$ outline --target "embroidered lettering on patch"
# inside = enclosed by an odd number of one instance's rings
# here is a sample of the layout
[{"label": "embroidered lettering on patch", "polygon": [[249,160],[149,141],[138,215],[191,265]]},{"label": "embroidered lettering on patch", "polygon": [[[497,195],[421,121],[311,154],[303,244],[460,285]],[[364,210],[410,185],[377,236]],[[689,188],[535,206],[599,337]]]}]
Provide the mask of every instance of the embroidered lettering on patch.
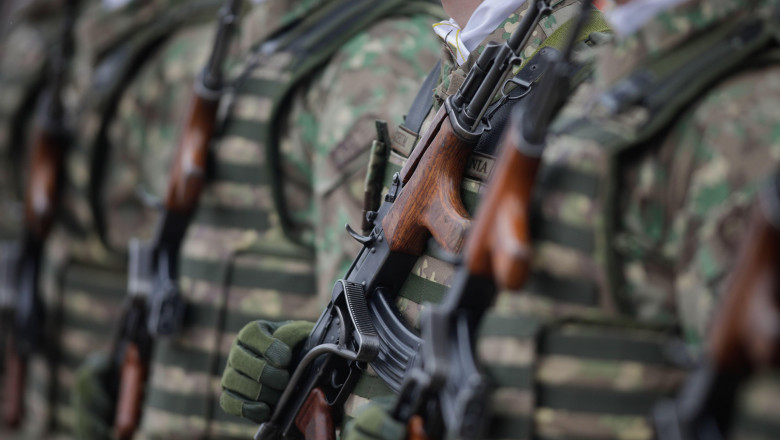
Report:
[{"label": "embroidered lettering on patch", "polygon": [[486,155],[475,153],[469,158],[466,169],[465,176],[483,181],[488,179],[491,173],[495,163],[495,159]]},{"label": "embroidered lettering on patch", "polygon": [[369,115],[361,118],[352,126],[344,140],[338,144],[330,154],[330,158],[336,168],[340,169],[346,166],[357,157],[370,148],[372,140],[374,136],[373,129],[373,122],[375,117]]}]

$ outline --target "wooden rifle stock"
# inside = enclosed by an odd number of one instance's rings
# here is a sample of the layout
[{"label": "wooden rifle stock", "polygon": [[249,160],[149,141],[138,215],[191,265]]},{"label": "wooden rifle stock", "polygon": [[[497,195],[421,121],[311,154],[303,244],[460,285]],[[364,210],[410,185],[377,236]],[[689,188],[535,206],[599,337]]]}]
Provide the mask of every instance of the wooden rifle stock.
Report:
[{"label": "wooden rifle stock", "polygon": [[407,427],[407,440],[429,440],[430,438],[427,434],[424,427],[424,421],[422,417],[418,415],[413,415],[409,420]]},{"label": "wooden rifle stock", "polygon": [[193,93],[186,116],[184,128],[178,145],[165,201],[165,206],[168,211],[180,213],[188,213],[193,211],[199,199],[205,180],[206,164],[209,144],[214,130],[219,100],[210,100]]},{"label": "wooden rifle stock", "polygon": [[717,371],[733,373],[744,373],[757,368],[780,365],[780,340],[776,330],[780,325],[780,287],[777,270],[780,266],[780,233],[766,218],[760,211],[756,210],[752,218],[748,237],[743,246],[733,277],[711,331],[709,346],[711,359]]},{"label": "wooden rifle stock", "polygon": [[25,195],[25,226],[33,235],[36,239],[42,242],[48,234],[52,225],[60,178],[62,158],[64,147],[56,134],[49,133],[45,130],[41,129],[36,132],[35,136],[28,169],[27,188]]},{"label": "wooden rifle stock", "polygon": [[[53,225],[54,217],[61,179],[63,154],[66,147],[62,133],[51,133],[43,127],[37,127],[28,166],[27,188],[25,192],[24,214],[25,218],[25,251],[14,276],[38,277],[38,270],[26,266],[40,264],[39,253]],[[24,397],[27,363],[30,347],[25,347],[21,353],[13,340],[16,331],[23,331],[15,327],[8,345],[3,393],[4,406],[3,415],[5,424],[10,427],[18,427],[24,414]],[[37,280],[29,280],[23,283],[16,280],[17,295],[31,295],[35,298],[28,299],[31,304],[38,303]],[[22,328],[26,330],[29,325],[43,325],[34,308],[25,312],[31,315],[19,319],[32,319],[32,324],[26,321]],[[28,289],[19,289],[24,284]]]},{"label": "wooden rifle stock", "polygon": [[126,349],[121,368],[121,378],[114,423],[115,436],[120,440],[131,439],[139,423],[144,390],[148,367],[142,358],[139,348],[136,343],[130,343]]},{"label": "wooden rifle stock", "polygon": [[323,391],[319,388],[315,388],[309,394],[295,419],[295,424],[307,440],[335,440],[335,427],[330,407]]},{"label": "wooden rifle stock", "polygon": [[391,251],[416,255],[422,255],[429,237],[433,236],[439,245],[448,252],[455,253],[460,252],[471,221],[461,199],[460,190],[463,175],[474,144],[457,136],[454,132],[443,105],[436,115],[430,129],[421,139],[401,173],[402,182],[407,182],[382,223]]},{"label": "wooden rifle stock", "polygon": [[483,200],[470,233],[466,248],[466,265],[470,274],[494,279],[499,288],[508,289],[520,289],[529,272],[530,253],[529,206],[533,185],[540,161],[539,157],[531,157],[521,152],[518,148],[520,124],[512,124],[507,135],[488,190]]},{"label": "wooden rifle stock", "polygon": [[3,419],[5,424],[9,427],[15,428],[20,425],[23,415],[23,401],[26,366],[24,361],[15,348],[13,343],[13,339],[11,337],[6,345],[4,378],[3,387]]}]

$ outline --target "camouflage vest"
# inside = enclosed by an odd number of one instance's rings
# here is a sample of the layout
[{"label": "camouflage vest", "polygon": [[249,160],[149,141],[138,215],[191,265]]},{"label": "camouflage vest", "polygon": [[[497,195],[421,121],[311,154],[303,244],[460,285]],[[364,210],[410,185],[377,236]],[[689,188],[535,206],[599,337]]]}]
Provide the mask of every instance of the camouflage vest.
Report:
[{"label": "camouflage vest", "polygon": [[0,213],[0,240],[17,240],[22,224],[22,207],[24,179],[25,147],[29,141],[30,128],[40,92],[43,88],[46,80],[46,62],[60,23],[60,5],[49,5],[42,16],[37,16],[27,11],[14,11],[3,31],[0,47]]},{"label": "camouflage vest", "polygon": [[180,262],[181,285],[188,307],[182,334],[175,339],[157,341],[153,357],[153,371],[142,423],[142,431],[148,436],[166,438],[186,432],[204,433],[209,438],[249,438],[257,430],[256,424],[225,414],[217,405],[219,390],[214,389],[224,369],[229,343],[246,323],[255,320],[315,319],[323,307],[316,293],[312,225],[303,223],[294,213],[307,208],[298,201],[307,199],[310,183],[285,154],[282,138],[289,122],[289,101],[317,75],[339,49],[370,26],[386,18],[434,12],[432,1],[395,0],[378,3],[372,0],[330,0],[310,5],[253,48],[224,101],[226,113],[212,149],[208,184],[184,242]]},{"label": "camouflage vest", "polygon": [[[545,153],[545,160],[539,174],[534,200],[532,228],[536,256],[533,273],[522,293],[534,298],[530,321],[540,323],[532,332],[535,371],[532,378],[534,415],[531,432],[537,435],[575,434],[593,438],[612,438],[630,435],[638,439],[654,437],[648,419],[657,400],[676,391],[684,374],[685,352],[673,321],[651,322],[640,320],[621,284],[617,233],[619,181],[617,175],[628,159],[665,131],[687,107],[717,83],[761,58],[779,35],[774,22],[753,17],[718,26],[670,52],[654,58],[600,95],[600,103],[610,113],[596,124],[592,119],[559,118],[551,132],[558,138]],[[576,139],[577,149],[567,148],[565,139]],[[496,325],[488,320],[482,331],[488,332]]]},{"label": "camouflage vest", "polygon": [[118,102],[138,71],[167,38],[185,26],[213,18],[221,2],[217,0],[205,0],[166,10],[111,40],[105,42],[94,65],[89,90],[77,99],[74,117],[76,140],[65,157],[65,186],[56,225],[47,244],[42,275],[43,294],[47,309],[46,325],[51,337],[43,355],[32,359],[29,380],[27,419],[35,423],[35,430],[51,427],[58,431],[70,429],[74,420],[69,391],[74,371],[91,351],[108,351],[121,304],[126,294],[126,256],[123,249],[110,249],[105,238],[105,209],[102,191],[107,158],[112,147],[108,140],[108,130],[114,119]]}]

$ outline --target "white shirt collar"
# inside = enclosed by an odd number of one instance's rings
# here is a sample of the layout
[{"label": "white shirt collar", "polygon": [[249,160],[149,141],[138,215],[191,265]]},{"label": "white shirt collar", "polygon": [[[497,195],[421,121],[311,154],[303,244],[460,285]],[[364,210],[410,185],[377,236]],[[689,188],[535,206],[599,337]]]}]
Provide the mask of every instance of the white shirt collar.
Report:
[{"label": "white shirt collar", "polygon": [[526,0],[484,0],[476,9],[463,29],[452,19],[438,23],[433,25],[435,33],[451,46],[456,56],[458,65],[466,61],[470,53],[512,13],[524,4]]}]

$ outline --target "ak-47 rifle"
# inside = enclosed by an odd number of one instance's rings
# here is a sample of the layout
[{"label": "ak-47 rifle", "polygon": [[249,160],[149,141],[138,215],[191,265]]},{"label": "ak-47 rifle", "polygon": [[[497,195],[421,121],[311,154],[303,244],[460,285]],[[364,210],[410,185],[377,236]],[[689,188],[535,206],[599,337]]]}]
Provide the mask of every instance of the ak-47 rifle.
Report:
[{"label": "ak-47 rifle", "polygon": [[73,30],[77,14],[78,2],[74,0],[67,0],[64,5],[62,30],[57,48],[48,63],[49,76],[48,87],[41,93],[29,158],[24,205],[24,234],[15,268],[8,278],[9,289],[15,294],[13,327],[6,349],[6,366],[4,376],[4,402],[3,417],[6,424],[12,427],[18,426],[23,417],[23,398],[28,358],[40,347],[43,339],[44,308],[39,291],[39,275],[43,248],[52,227],[59,199],[59,190],[61,186],[64,156],[71,139],[67,124],[62,96],[69,64],[74,48]]},{"label": "ak-47 rifle", "polygon": [[118,337],[114,349],[113,360],[117,370],[121,371],[114,425],[117,439],[131,439],[139,420],[153,337],[175,334],[180,328],[185,307],[178,286],[178,258],[181,244],[198,203],[205,182],[208,151],[217,120],[217,113],[223,90],[223,69],[235,23],[240,12],[241,0],[228,0],[220,10],[218,29],[208,61],[196,80],[180,137],[163,208],[153,239],[147,243],[133,238],[129,246],[128,302],[123,313]]},{"label": "ak-47 rifle", "polygon": [[487,46],[456,94],[446,100],[400,173],[395,175],[390,189],[378,211],[367,214],[373,222],[371,233],[363,237],[347,226],[348,233],[364,245],[344,278],[335,284],[330,303],[319,319],[294,364],[296,368],[269,421],[263,424],[255,435],[256,439],[307,437],[321,439],[333,439],[341,408],[362,372],[370,365],[391,389],[398,392],[408,371],[413,365],[421,343],[420,338],[403,323],[393,303],[398,291],[431,237],[446,251],[458,253],[471,222],[460,198],[460,187],[468,158],[485,130],[484,117],[495,96],[505,84],[513,66],[520,62],[519,53],[539,20],[551,11],[548,0],[530,1],[527,12],[508,42]]},{"label": "ak-47 rifle", "polygon": [[524,283],[530,271],[531,240],[529,227],[531,195],[550,123],[570,89],[570,79],[575,68],[570,61],[576,40],[588,17],[592,2],[585,0],[569,41],[562,54],[549,48],[541,55],[547,58],[548,71],[540,80],[535,92],[524,105],[514,109],[511,123],[506,133],[500,158],[476,216],[465,247],[463,264],[459,267],[443,302],[423,309],[420,323],[422,334],[421,358],[407,376],[392,415],[396,420],[410,424],[410,438],[442,437],[442,433],[454,438],[482,438],[487,420],[489,385],[478,367],[474,346],[478,327],[486,311],[492,304],[499,289],[520,289]]},{"label": "ak-47 rifle", "polygon": [[690,376],[676,400],[663,402],[657,406],[654,414],[658,440],[724,440],[729,432],[738,387],[751,372],[780,365],[780,339],[776,330],[780,324],[780,173],[776,173],[770,185],[764,188],[759,200],[759,206],[753,213],[747,239],[743,245],[728,289],[711,328],[707,356]]}]

